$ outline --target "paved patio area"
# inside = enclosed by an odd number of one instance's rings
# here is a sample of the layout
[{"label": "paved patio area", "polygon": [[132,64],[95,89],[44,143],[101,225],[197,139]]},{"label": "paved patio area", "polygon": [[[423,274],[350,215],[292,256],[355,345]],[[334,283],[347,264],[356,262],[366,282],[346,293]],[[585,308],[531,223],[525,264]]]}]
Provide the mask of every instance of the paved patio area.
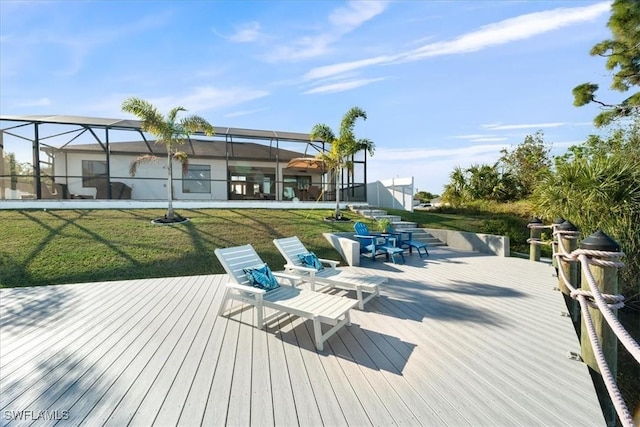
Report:
[{"label": "paved patio area", "polygon": [[255,310],[235,306],[228,317],[216,316],[227,276],[215,275],[108,282],[0,290],[0,425],[108,425],[119,426],[316,425],[541,426],[600,426],[605,424],[586,366],[567,357],[567,352],[580,350],[570,319],[560,316],[565,307],[550,265],[433,247],[428,258],[410,255],[405,265],[365,261],[356,269],[390,277],[380,296],[367,304],[364,311],[353,310],[352,324],[328,340],[322,353],[314,350],[309,323],[285,315],[270,324],[266,331],[255,329]]}]

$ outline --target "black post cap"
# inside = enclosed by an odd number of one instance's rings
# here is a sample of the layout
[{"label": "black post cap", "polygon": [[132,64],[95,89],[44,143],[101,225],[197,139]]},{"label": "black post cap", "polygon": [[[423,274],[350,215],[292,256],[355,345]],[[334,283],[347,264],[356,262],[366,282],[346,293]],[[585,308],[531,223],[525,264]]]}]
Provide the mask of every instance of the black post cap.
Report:
[{"label": "black post cap", "polygon": [[577,227],[574,224],[567,220],[565,220],[560,224],[556,226],[557,231],[558,230],[565,231],[577,231]]},{"label": "black post cap", "polygon": [[537,217],[533,217],[529,222],[529,224],[541,224],[543,223],[541,219]]},{"label": "black post cap", "polygon": [[597,231],[586,238],[581,242],[580,247],[581,249],[590,250],[598,250],[603,251],[618,252],[620,251],[620,247],[618,243],[602,231]]},{"label": "black post cap", "polygon": [[553,224],[556,225],[563,224],[561,223],[565,222],[565,219],[561,217],[560,217],[553,219]]}]

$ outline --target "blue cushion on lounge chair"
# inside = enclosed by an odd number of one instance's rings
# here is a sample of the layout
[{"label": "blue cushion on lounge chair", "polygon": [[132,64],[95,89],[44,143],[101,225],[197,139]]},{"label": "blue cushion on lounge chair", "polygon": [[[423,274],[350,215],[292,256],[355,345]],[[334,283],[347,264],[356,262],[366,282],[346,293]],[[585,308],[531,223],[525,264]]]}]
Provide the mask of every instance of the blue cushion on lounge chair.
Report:
[{"label": "blue cushion on lounge chair", "polygon": [[302,254],[298,254],[299,259],[305,267],[314,268],[319,271],[324,269],[323,265],[319,259],[313,252]]},{"label": "blue cushion on lounge chair", "polygon": [[245,268],[243,270],[252,286],[261,289],[267,290],[267,291],[278,288],[280,286],[272,272],[267,264],[262,264],[253,267]]}]

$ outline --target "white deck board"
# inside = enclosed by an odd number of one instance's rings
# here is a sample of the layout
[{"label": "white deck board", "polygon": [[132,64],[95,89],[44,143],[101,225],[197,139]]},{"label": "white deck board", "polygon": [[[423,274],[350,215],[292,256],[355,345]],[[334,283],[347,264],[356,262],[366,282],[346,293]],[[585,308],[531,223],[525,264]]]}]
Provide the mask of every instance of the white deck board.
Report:
[{"label": "white deck board", "polygon": [[276,426],[285,425],[298,425],[298,417],[289,370],[288,370],[284,347],[290,344],[285,344],[280,335],[276,335],[276,330],[271,328],[266,329],[269,362],[271,378],[271,397],[273,405],[274,423]]},{"label": "white deck board", "polygon": [[[271,372],[269,363],[270,349],[268,343],[268,334],[256,328],[251,329],[253,342],[252,355],[252,371],[250,393],[251,410],[250,413],[250,424],[255,427],[268,426],[274,425],[272,386],[272,378],[281,374]],[[255,310],[247,310],[253,314],[252,324],[258,324]]]},{"label": "white deck board", "polygon": [[313,395],[317,404],[323,424],[337,426],[346,424],[346,420],[339,400],[335,393],[331,382],[325,371],[322,361],[323,357],[314,351],[307,351],[315,348],[312,337],[312,331],[305,326],[305,324],[301,324],[296,330],[296,337],[298,344],[301,348],[300,355],[309,376],[313,380],[310,384],[313,390]]},{"label": "white deck board", "polygon": [[[325,425],[532,426],[555,425],[605,425],[586,366],[566,357],[569,351],[580,352],[571,320],[560,315],[566,309],[550,266],[519,259],[494,257],[433,247],[428,258],[408,254],[406,265],[364,260],[361,267],[345,267],[349,271],[373,274],[390,279],[363,310],[351,310],[352,323],[327,340],[322,353],[315,350],[311,322],[285,315],[271,321],[264,330],[256,329],[256,311],[235,302],[224,317],[217,316],[227,276],[213,275],[105,282],[0,290],[0,425],[21,425],[5,415],[28,411],[68,411],[68,418],[58,425],[159,425],[250,425],[254,426]],[[327,292],[355,299],[355,292],[333,289]],[[41,421],[36,425],[54,425],[57,420]]]},{"label": "white deck board", "polygon": [[[200,393],[194,387],[199,368],[202,366],[204,356],[210,336],[215,327],[216,322],[224,323],[224,318],[216,317],[216,311],[221,301],[223,290],[221,286],[217,286],[213,283],[208,283],[207,295],[216,294],[210,299],[205,299],[207,306],[204,316],[197,327],[197,331],[190,344],[186,355],[180,363],[179,370],[175,376],[157,412],[154,416],[154,422],[165,425],[176,425],[184,408],[190,392]],[[134,417],[149,425],[149,418],[140,418],[140,410]]]},{"label": "white deck board", "polygon": [[[192,383],[182,409],[180,413],[171,412],[169,407],[167,413],[160,419],[165,419],[169,420],[178,418],[178,425],[198,425],[202,422],[203,417],[212,388],[213,379],[217,371],[222,345],[229,321],[226,317],[217,316],[218,305],[222,302],[218,298],[218,303],[213,305],[212,315],[216,318],[213,324],[213,328],[209,331],[206,343],[193,378]],[[226,279],[216,281],[216,277],[212,277],[211,286],[218,286],[222,288],[226,282]],[[222,296],[221,288],[216,294]],[[168,421],[167,424],[176,425]],[[221,370],[225,368],[220,366]]]}]

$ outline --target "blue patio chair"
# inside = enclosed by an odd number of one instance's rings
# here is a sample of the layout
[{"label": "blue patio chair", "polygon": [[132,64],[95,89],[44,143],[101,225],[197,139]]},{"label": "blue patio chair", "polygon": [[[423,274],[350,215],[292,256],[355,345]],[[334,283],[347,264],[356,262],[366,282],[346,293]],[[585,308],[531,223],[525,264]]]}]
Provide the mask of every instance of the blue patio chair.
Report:
[{"label": "blue patio chair", "polygon": [[399,230],[392,227],[388,229],[388,233],[396,238],[396,243],[398,247],[405,249],[409,249],[409,253],[411,254],[413,249],[415,248],[421,259],[423,254],[420,250],[424,250],[424,255],[429,256],[429,253],[427,248],[427,244],[418,240],[413,240],[412,236],[413,232],[411,231]]},{"label": "blue patio chair", "polygon": [[366,224],[359,222],[355,222],[354,227],[357,234],[353,235],[360,241],[360,254],[365,255],[370,254],[371,259],[375,262],[375,257],[378,255],[384,254],[388,260],[390,258],[395,265],[396,261],[395,255],[400,255],[404,264],[405,261],[403,251],[404,250],[396,245],[396,239],[389,235],[383,235],[378,233],[374,234],[370,232]]}]

